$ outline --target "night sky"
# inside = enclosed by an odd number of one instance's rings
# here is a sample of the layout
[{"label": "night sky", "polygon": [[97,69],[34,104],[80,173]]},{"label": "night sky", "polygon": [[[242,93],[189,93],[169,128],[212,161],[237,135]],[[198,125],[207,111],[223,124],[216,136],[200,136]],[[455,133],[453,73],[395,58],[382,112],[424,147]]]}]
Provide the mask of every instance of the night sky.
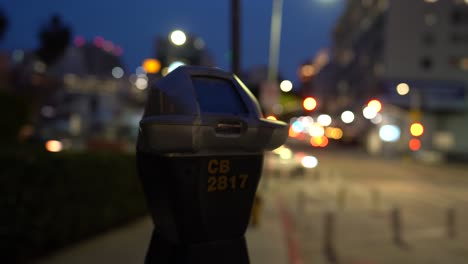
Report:
[{"label": "night sky", "polygon": [[[207,47],[214,56],[217,66],[226,70],[230,69],[229,53],[230,47],[230,0],[176,0],[160,1],[138,0],[134,1],[122,0],[109,1],[105,0],[0,0],[0,7],[8,18],[9,24],[5,38],[0,48],[10,50],[18,48],[29,49],[38,47],[38,30],[54,14],[61,15],[65,23],[72,27],[73,35],[81,35],[90,40],[99,35],[114,42],[124,48],[123,60],[129,70],[136,68],[144,58],[152,56],[155,37],[168,35],[173,29],[180,29],[203,38]],[[345,0],[284,0],[280,64],[280,72],[289,79],[296,80],[296,67],[307,58],[313,57],[318,50],[330,46],[332,29],[343,9]],[[268,64],[270,27],[272,6],[272,0],[242,0],[242,59],[242,71],[254,66]]]}]

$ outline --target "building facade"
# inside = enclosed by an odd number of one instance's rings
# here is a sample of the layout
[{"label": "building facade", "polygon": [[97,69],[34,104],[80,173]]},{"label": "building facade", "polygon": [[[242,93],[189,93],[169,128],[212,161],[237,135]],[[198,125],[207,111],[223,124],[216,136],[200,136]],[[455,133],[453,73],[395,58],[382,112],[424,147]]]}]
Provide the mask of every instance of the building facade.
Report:
[{"label": "building facade", "polygon": [[378,98],[392,110],[389,119],[397,122],[401,129],[401,140],[408,141],[410,137],[407,126],[412,122],[421,122],[425,127],[425,134],[420,138],[423,150],[464,155],[468,154],[468,140],[465,135],[468,131],[468,2],[461,0],[349,0],[345,9],[334,30],[331,60],[325,71],[317,74],[331,76],[333,80],[318,85],[322,93],[326,94],[331,111],[345,107],[361,111],[364,104],[373,98]]}]

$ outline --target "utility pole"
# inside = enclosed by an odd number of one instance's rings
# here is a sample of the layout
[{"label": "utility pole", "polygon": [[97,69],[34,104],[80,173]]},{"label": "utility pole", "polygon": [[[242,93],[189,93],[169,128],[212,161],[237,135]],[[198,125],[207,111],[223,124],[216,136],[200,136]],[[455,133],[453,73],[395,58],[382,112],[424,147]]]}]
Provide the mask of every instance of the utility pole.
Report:
[{"label": "utility pole", "polygon": [[240,0],[231,0],[231,41],[231,70],[235,74],[240,76],[240,52],[241,54],[240,47]]},{"label": "utility pole", "polygon": [[280,50],[281,28],[282,24],[283,0],[273,0],[272,15],[271,20],[270,43],[269,58],[268,81],[271,83],[277,83],[278,73],[279,56]]}]

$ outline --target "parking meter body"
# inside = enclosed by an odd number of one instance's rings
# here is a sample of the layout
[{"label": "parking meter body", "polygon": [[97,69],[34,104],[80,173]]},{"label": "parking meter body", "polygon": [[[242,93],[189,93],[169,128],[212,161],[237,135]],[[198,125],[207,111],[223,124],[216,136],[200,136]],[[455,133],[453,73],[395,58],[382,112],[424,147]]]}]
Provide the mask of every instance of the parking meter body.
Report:
[{"label": "parking meter body", "polygon": [[245,234],[249,221],[253,201],[262,170],[263,152],[281,146],[286,139],[288,130],[286,123],[263,119],[259,105],[255,98],[236,76],[217,69],[185,66],[178,68],[157,82],[150,90],[145,110],[140,125],[137,146],[137,167],[154,225],[154,230],[146,258],[146,263],[209,263],[239,264],[249,263]]}]

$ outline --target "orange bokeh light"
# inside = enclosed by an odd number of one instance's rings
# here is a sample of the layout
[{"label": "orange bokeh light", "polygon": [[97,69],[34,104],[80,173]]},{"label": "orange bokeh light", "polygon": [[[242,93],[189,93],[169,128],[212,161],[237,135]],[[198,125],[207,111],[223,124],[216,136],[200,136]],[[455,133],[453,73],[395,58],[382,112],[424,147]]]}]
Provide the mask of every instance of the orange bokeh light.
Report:
[{"label": "orange bokeh light", "polygon": [[289,137],[295,138],[300,134],[296,132],[295,132],[290,125],[289,130]]},{"label": "orange bokeh light", "polygon": [[61,142],[56,140],[50,140],[46,142],[45,147],[47,151],[52,152],[58,152],[62,151],[63,147]]},{"label": "orange bokeh light", "polygon": [[270,115],[271,116],[266,117],[266,119],[271,120],[276,120],[278,119],[274,116]]},{"label": "orange bokeh light", "polygon": [[161,68],[161,64],[159,60],[155,59],[145,59],[143,62],[143,67],[146,72],[152,74],[157,73],[159,72]]},{"label": "orange bokeh light", "polygon": [[369,101],[368,106],[369,107],[373,108],[376,112],[380,112],[382,109],[382,105],[379,100],[374,99],[374,100]]},{"label": "orange bokeh light", "polygon": [[420,140],[418,139],[411,139],[409,142],[409,146],[410,150],[414,151],[418,151],[421,147],[421,145],[422,145]]},{"label": "orange bokeh light", "polygon": [[310,140],[310,144],[315,147],[326,147],[328,145],[329,141],[327,137],[323,136],[319,137],[311,137]]},{"label": "orange bokeh light", "polygon": [[305,78],[309,78],[313,76],[316,72],[316,70],[314,66],[309,64],[301,67],[301,71],[300,72],[301,77]]},{"label": "orange bokeh light", "polygon": [[303,104],[304,109],[310,111],[314,110],[317,106],[317,102],[314,98],[310,97],[306,97],[308,98],[304,99]]}]

